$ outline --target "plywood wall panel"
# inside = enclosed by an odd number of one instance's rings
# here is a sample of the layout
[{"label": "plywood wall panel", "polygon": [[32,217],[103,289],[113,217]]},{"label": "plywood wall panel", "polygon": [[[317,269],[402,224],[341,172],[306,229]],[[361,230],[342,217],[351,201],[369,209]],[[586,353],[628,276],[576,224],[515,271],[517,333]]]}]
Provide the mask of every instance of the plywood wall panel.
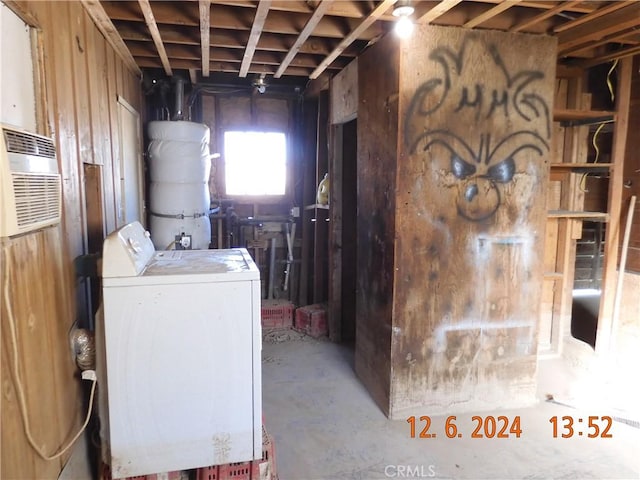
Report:
[{"label": "plywood wall panel", "polygon": [[538,321],[542,282],[542,266],[555,73],[555,40],[543,37],[432,27],[421,29],[402,47],[402,84],[400,94],[403,139],[398,160],[397,210],[396,273],[394,324],[399,333],[394,338],[392,362],[395,382],[392,413],[423,406],[435,411],[453,400],[484,408],[528,403],[534,401]]},{"label": "plywood wall panel", "polygon": [[[379,390],[389,385],[388,412],[392,418],[525,405],[535,401],[537,337],[542,289],[548,176],[551,153],[552,116],[555,76],[555,40],[547,37],[424,26],[402,43],[389,35],[360,57],[358,126],[359,132],[359,248],[369,242],[378,269],[371,269],[359,252],[360,273],[356,357],[356,371],[379,374],[382,360],[371,360],[389,355],[385,341],[390,340],[389,384],[385,384],[381,374],[376,391],[365,381],[374,398],[380,398]],[[391,59],[391,68],[373,75],[375,60],[366,65],[366,59]],[[381,218],[382,205],[393,205],[393,212]],[[377,290],[370,285],[383,284],[389,277],[391,288]],[[368,368],[358,369],[358,358],[369,359]],[[399,67],[394,67],[394,52],[399,52]],[[382,308],[367,309],[372,304]]]}]

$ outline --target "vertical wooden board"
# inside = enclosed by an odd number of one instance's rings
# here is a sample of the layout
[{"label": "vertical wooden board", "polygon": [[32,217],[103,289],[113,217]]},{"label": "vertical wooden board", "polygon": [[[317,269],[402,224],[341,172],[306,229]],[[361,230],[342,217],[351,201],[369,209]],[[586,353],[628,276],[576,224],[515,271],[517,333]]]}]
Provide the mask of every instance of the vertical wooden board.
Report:
[{"label": "vertical wooden board", "polygon": [[342,214],[344,206],[343,199],[343,125],[331,125],[329,137],[330,148],[329,153],[329,196],[331,204],[329,214],[329,277],[328,281],[329,285],[328,298],[329,302],[328,321],[330,339],[335,342],[342,341],[342,266],[343,262],[342,253],[342,237],[343,225]]},{"label": "vertical wooden board", "polygon": [[[399,52],[397,39],[389,34],[358,58],[358,85],[359,95],[357,132],[358,142],[358,185],[357,202],[358,206],[357,233],[358,266],[357,279],[355,368],[357,374],[385,414],[389,414],[392,385],[391,343],[393,334],[394,250],[396,199],[396,182],[398,126]],[[379,58],[385,58],[387,63],[385,70],[379,68]]]},{"label": "vertical wooden board", "polygon": [[121,166],[121,144],[119,130],[117,100],[119,69],[118,71],[119,60],[115,53],[111,49],[107,48],[106,54],[107,74],[107,102],[109,114],[109,129],[111,141],[111,160],[110,164],[111,176],[111,183],[105,187],[105,198],[108,199],[111,195],[113,199],[116,226],[114,227],[118,228],[124,224],[124,213],[122,201]]},{"label": "vertical wooden board", "polygon": [[551,218],[547,220],[545,236],[544,257],[544,273],[551,273],[555,272],[556,268],[557,256],[558,240],[559,220],[556,218]]},{"label": "vertical wooden board", "polygon": [[[68,377],[58,368],[63,354],[70,360],[68,349],[60,349],[54,342],[59,341],[57,311],[59,302],[65,302],[65,297],[56,296],[56,282],[42,282],[43,278],[61,278],[56,259],[62,252],[53,250],[58,245],[48,242],[48,230],[7,241],[3,249],[4,268],[8,263],[10,271],[9,277],[3,275],[3,288],[8,281],[11,308],[17,339],[19,373],[27,407],[31,433],[38,446],[47,454],[53,454],[68,434],[65,426],[72,427],[74,423],[76,403],[72,397],[70,404],[62,404],[60,390],[65,388],[77,396],[78,392],[73,386],[73,376]],[[27,466],[32,463],[34,471],[33,478],[54,478],[61,467],[60,460],[48,462],[35,455],[30,446],[24,444],[25,433],[21,430],[14,446],[20,448],[19,455]],[[3,313],[3,346],[12,356],[10,366],[14,369],[13,346],[7,306]],[[13,375],[3,380],[6,398],[16,398],[16,383]],[[14,419],[22,427],[23,421],[20,415]],[[49,248],[49,256],[42,255]]]},{"label": "vertical wooden board", "polygon": [[548,171],[551,151],[551,132],[555,69],[555,39],[548,37],[423,26],[402,46],[400,102],[401,135],[396,206],[396,282],[394,312],[393,375],[392,418],[412,408],[427,407],[426,413],[433,413],[453,401],[464,403],[466,409],[529,404],[535,399],[536,338],[540,304]]},{"label": "vertical wooden board", "polygon": [[332,79],[330,85],[330,96],[331,124],[344,123],[354,119],[357,115],[358,105],[358,59],[356,58]]},{"label": "vertical wooden board", "polygon": [[46,29],[48,49],[53,52],[56,62],[51,71],[55,78],[55,95],[57,99],[54,116],[56,123],[56,143],[58,159],[63,180],[63,200],[64,204],[63,215],[67,244],[72,257],[83,253],[82,233],[83,228],[82,221],[81,181],[77,151],[77,137],[76,128],[73,68],[71,48],[72,43],[69,7],[68,2],[56,3],[46,2],[48,13],[47,18],[50,25],[55,27]]},{"label": "vertical wooden board", "polygon": [[107,234],[117,229],[117,216],[116,199],[114,189],[113,166],[113,136],[111,132],[111,94],[109,77],[113,73],[109,67],[108,56],[112,54],[110,47],[94,26],[93,33],[95,44],[95,55],[96,63],[99,67],[97,79],[97,89],[101,94],[97,95],[98,107],[98,115],[95,120],[94,131],[94,145],[100,149],[103,168],[103,194],[105,229]]},{"label": "vertical wooden board", "polygon": [[91,93],[88,82],[89,76],[86,57],[89,55],[84,23],[86,12],[79,2],[69,2],[70,17],[69,21],[70,25],[71,46],[68,47],[71,53],[72,66],[73,84],[74,88],[76,128],[77,132],[76,137],[79,163],[93,163],[93,148],[91,130],[92,120],[90,106]]}]

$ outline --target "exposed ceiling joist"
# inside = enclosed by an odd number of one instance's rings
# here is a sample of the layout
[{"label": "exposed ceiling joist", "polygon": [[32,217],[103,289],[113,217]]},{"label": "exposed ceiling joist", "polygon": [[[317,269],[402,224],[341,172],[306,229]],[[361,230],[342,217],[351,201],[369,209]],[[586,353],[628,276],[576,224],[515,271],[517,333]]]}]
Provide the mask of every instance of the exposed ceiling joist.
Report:
[{"label": "exposed ceiling joist", "polygon": [[140,77],[141,71],[120,35],[102,6],[98,0],[80,0],[83,6],[109,44],[113,47],[115,51],[129,69],[134,73]]},{"label": "exposed ceiling joist", "polygon": [[251,31],[244,55],[242,64],[240,70],[239,76],[244,78],[247,74],[257,45],[264,26],[264,24],[268,14],[271,0],[260,0],[258,4]]},{"label": "exposed ceiling joist", "polygon": [[321,1],[316,8],[313,14],[300,33],[296,41],[283,60],[274,77],[276,78],[280,78],[302,46],[307,40],[333,2],[333,0],[321,0]]},{"label": "exposed ceiling joist", "polygon": [[505,0],[488,10],[482,14],[470,20],[463,25],[464,28],[474,28],[479,25],[498,15],[521,1],[522,0]]},{"label": "exposed ceiling joist", "polygon": [[632,27],[631,29],[611,35],[609,35],[597,41],[590,41],[585,44],[574,47],[563,51],[559,51],[559,56],[576,56],[593,49],[611,42],[620,42],[633,36],[640,38],[640,31]]},{"label": "exposed ceiling joist", "polygon": [[383,0],[351,33],[344,38],[331,54],[328,55],[312,73],[310,76],[311,80],[317,78],[351,43],[357,39],[362,32],[363,32],[391,7],[398,0]]},{"label": "exposed ceiling joist", "polygon": [[210,0],[199,0],[200,26],[201,49],[202,65],[202,77],[208,77],[209,75],[210,41]]},{"label": "exposed ceiling joist", "polygon": [[149,0],[138,0],[141,9],[145,19],[145,21],[162,62],[166,75],[171,76],[173,75],[172,69],[164,47],[160,33],[153,14]]},{"label": "exposed ceiling joist", "polygon": [[589,59],[582,60],[584,61],[575,62],[575,65],[581,68],[588,68],[605,63],[619,59],[640,54],[640,45],[633,46],[613,52]]},{"label": "exposed ceiling joist", "polygon": [[441,16],[460,3],[461,0],[443,0],[418,19],[418,23],[423,24],[427,24],[431,22],[437,18]]},{"label": "exposed ceiling joist", "polygon": [[191,68],[187,71],[189,71],[189,76],[191,84],[194,85],[197,83],[197,70],[192,68]]},{"label": "exposed ceiling joist", "polygon": [[539,14],[534,16],[527,20],[513,27],[508,31],[513,32],[519,32],[526,29],[531,26],[539,22],[555,15],[567,9],[572,5],[576,5],[582,3],[582,0],[571,0],[569,1],[563,1],[551,8]]},{"label": "exposed ceiling joist", "polygon": [[616,1],[611,3],[592,12],[581,16],[571,21],[565,23],[553,29],[555,33],[559,33],[565,31],[601,17],[615,11],[628,5],[628,3],[620,1]]},{"label": "exposed ceiling joist", "polygon": [[608,35],[614,34],[628,29],[640,26],[640,2],[635,2],[631,4],[627,3],[625,7],[607,15],[576,27],[561,33],[558,37],[558,51],[567,51],[573,47],[587,43],[594,40],[600,40]]}]

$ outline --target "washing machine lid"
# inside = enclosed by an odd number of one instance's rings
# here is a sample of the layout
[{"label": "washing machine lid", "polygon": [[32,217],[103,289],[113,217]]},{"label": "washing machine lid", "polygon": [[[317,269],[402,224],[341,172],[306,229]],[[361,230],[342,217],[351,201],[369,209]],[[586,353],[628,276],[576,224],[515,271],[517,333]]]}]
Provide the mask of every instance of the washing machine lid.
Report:
[{"label": "washing machine lid", "polygon": [[259,280],[259,271],[246,249],[239,248],[237,249],[200,250],[185,250],[157,251],[140,274],[135,277],[103,278],[104,287],[128,285],[156,285],[234,281]]},{"label": "washing machine lid", "polygon": [[156,252],[148,231],[146,231],[140,223],[136,221],[124,226],[108,235],[103,244],[102,273],[102,279],[118,277],[128,277],[140,275],[147,265]]}]

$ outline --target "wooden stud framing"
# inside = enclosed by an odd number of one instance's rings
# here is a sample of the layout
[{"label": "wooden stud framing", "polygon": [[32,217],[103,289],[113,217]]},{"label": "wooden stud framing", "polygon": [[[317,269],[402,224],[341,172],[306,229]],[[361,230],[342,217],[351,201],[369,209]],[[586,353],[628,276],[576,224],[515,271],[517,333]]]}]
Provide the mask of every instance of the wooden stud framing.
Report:
[{"label": "wooden stud framing", "polygon": [[261,34],[269,11],[271,0],[260,0],[257,8],[248,42],[244,54],[239,76],[245,78],[248,72]]},{"label": "wooden stud framing", "polygon": [[459,4],[461,0],[443,0],[435,6],[421,17],[419,18],[417,23],[423,24],[427,24],[431,22],[437,18],[441,16],[454,7]]},{"label": "wooden stud framing", "polygon": [[83,6],[107,41],[130,70],[137,75],[141,77],[141,71],[132,56],[124,42],[113,24],[111,20],[98,0],[80,0]]},{"label": "wooden stud framing", "polygon": [[383,0],[351,33],[344,38],[331,54],[327,56],[313,72],[310,76],[311,79],[315,79],[352,43],[357,39],[362,32],[363,32],[390,8],[398,0]]},{"label": "wooden stud framing", "polygon": [[556,14],[565,10],[572,5],[580,4],[583,0],[572,0],[561,2],[557,5],[539,14],[534,16],[527,20],[509,29],[510,32],[519,32],[531,26]]},{"label": "wooden stud framing", "polygon": [[605,235],[605,250],[603,268],[602,291],[595,348],[597,353],[604,354],[609,353],[613,314],[615,285],[618,277],[617,264],[620,234],[622,193],[623,189],[623,173],[625,149],[627,139],[629,118],[633,59],[628,57],[621,60],[619,64],[618,81],[618,87],[616,92],[617,106],[617,120],[614,132],[612,151],[612,159],[613,167],[610,174],[608,194],[608,210],[610,218]]},{"label": "wooden stud framing", "polygon": [[211,36],[210,31],[210,0],[199,0],[200,24],[201,49],[202,67],[202,77],[208,77],[210,67],[209,63],[210,53],[210,40]]},{"label": "wooden stud framing", "polygon": [[565,23],[555,28],[553,32],[557,33],[576,27],[585,23],[601,17],[626,6],[629,2],[619,1],[617,2],[613,2],[606,6],[593,11],[593,12],[583,15],[571,21]]},{"label": "wooden stud framing", "polygon": [[492,8],[491,8],[482,14],[465,23],[463,26],[465,28],[473,28],[483,23],[505,11],[521,1],[522,0],[505,0]]},{"label": "wooden stud framing", "polygon": [[144,16],[146,24],[149,30],[161,60],[166,75],[171,76],[173,75],[170,63],[163,44],[162,39],[155,20],[149,0],[138,0],[139,4]]},{"label": "wooden stud framing", "polygon": [[311,17],[299,35],[296,41],[287,54],[274,76],[276,78],[280,78],[300,49],[302,45],[308,38],[322,18],[333,2],[333,0],[321,0],[320,4],[319,4]]}]

